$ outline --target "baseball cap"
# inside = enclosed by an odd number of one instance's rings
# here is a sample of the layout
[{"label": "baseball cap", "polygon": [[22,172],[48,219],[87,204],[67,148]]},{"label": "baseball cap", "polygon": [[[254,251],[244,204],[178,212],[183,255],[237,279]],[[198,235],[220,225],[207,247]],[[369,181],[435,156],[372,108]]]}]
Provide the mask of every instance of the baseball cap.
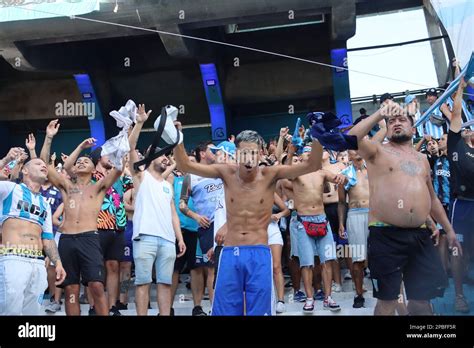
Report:
[{"label": "baseball cap", "polygon": [[384,93],[380,98],[380,104],[382,104],[385,100],[389,99],[393,99],[393,96],[389,93]]},{"label": "baseball cap", "polygon": [[436,88],[431,88],[426,91],[426,96],[436,96],[436,98],[438,94]]},{"label": "baseball cap", "polygon": [[303,149],[302,153],[306,153],[311,152],[312,148],[311,146],[305,146]]},{"label": "baseball cap", "polygon": [[224,141],[222,142],[216,146],[212,146],[210,147],[211,151],[215,154],[216,152],[220,150],[233,157],[235,156],[236,151],[236,147],[234,143],[229,141]]},{"label": "baseball cap", "polygon": [[411,95],[407,95],[405,98],[405,104],[410,104],[416,97],[415,95],[409,94]]}]

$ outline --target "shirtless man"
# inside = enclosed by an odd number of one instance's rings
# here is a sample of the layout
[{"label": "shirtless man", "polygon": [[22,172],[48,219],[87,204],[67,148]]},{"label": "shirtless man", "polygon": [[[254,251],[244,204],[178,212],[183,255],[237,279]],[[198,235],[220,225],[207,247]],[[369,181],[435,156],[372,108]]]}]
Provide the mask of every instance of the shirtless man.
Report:
[{"label": "shirtless man", "polygon": [[[51,207],[40,193],[41,185],[46,182],[48,170],[45,163],[40,159],[36,158],[26,162],[22,169],[23,183],[19,184],[5,181],[0,182],[0,209],[3,213],[0,219],[0,226],[2,227],[3,243],[0,247],[0,282],[2,289],[2,296],[0,296],[0,315],[41,315],[41,303],[38,299],[42,297],[45,290],[48,286],[44,255],[48,257],[55,267],[56,277],[56,285],[62,283],[66,277],[53,236]],[[11,149],[8,155],[8,159],[15,158],[15,149]]]},{"label": "shirtless man", "polygon": [[[338,207],[339,225],[339,235],[342,239],[346,227],[351,254],[352,264],[352,276],[356,290],[356,296],[354,300],[353,308],[360,308],[364,306],[365,300],[363,296],[364,289],[363,288],[364,270],[367,251],[369,200],[369,186],[367,170],[364,161],[357,151],[353,150],[349,150],[349,160],[353,163],[340,173],[346,176],[345,184],[338,186],[339,203]],[[349,197],[349,210],[347,214],[347,222],[345,218],[346,210],[347,194]]]},{"label": "shirtless man", "polygon": [[[48,180],[61,191],[64,203],[64,222],[61,228],[61,235],[59,249],[67,275],[66,279],[62,285],[65,289],[66,315],[80,315],[80,305],[79,301],[80,281],[87,286],[94,301],[95,310],[97,315],[109,315],[109,309],[108,302],[104,292],[104,281],[105,274],[103,257],[97,227],[97,218],[107,191],[121,175],[121,171],[115,168],[95,184],[92,184],[92,175],[95,167],[91,159],[86,156],[80,156],[81,152],[94,146],[96,139],[90,138],[85,140],[73,151],[66,161],[64,168],[71,168],[74,162],[74,173],[76,178],[74,182],[57,172],[53,165],[48,166]],[[45,146],[48,157],[53,137],[57,134],[59,126],[58,120],[52,120],[46,130]]]},{"label": "shirtless man", "polygon": [[[411,315],[432,314],[429,300],[441,294],[446,284],[446,278],[440,258],[431,240],[434,236],[424,227],[430,213],[443,227],[446,232],[449,245],[454,252],[461,253],[461,248],[444,210],[432,187],[429,164],[426,157],[415,151],[411,141],[415,132],[412,118],[396,103],[389,101],[372,115],[359,123],[350,130],[349,134],[357,136],[358,140],[359,154],[366,160],[368,172],[370,192],[370,200],[368,254],[369,265],[374,287],[374,296],[378,299],[374,315],[393,315],[399,298],[400,285],[403,277],[408,301],[408,310]],[[385,118],[387,119],[387,137],[390,141],[385,144],[365,138],[375,124]]]},{"label": "shirtless man", "polygon": [[[333,311],[340,311],[340,306],[331,298],[332,276],[332,268],[336,258],[336,253],[334,240],[332,235],[331,228],[324,211],[323,196],[324,187],[327,182],[338,184],[344,183],[344,176],[332,173],[326,170],[319,170],[316,172],[308,173],[292,180],[293,184],[293,189],[298,217],[297,240],[300,265],[306,294],[306,300],[303,310],[306,313],[312,313],[314,309],[313,277],[314,257],[317,254],[322,265],[322,272],[324,295],[323,308]],[[306,152],[301,155],[302,163],[307,163],[309,159],[310,154]],[[309,235],[311,228],[316,226],[319,232],[312,236]]]},{"label": "shirtless man", "polygon": [[182,143],[176,147],[175,154],[177,165],[180,170],[205,177],[219,177],[224,181],[228,231],[225,238],[225,246],[221,253],[212,311],[212,315],[244,315],[244,307],[246,315],[272,315],[272,277],[271,254],[268,245],[268,225],[271,217],[276,181],[283,178],[294,178],[320,169],[322,149],[318,141],[313,141],[313,154],[309,161],[292,166],[285,165],[260,167],[260,152],[263,142],[262,138],[254,131],[247,130],[240,133],[235,140],[238,164],[216,164],[206,165],[190,162]]}]

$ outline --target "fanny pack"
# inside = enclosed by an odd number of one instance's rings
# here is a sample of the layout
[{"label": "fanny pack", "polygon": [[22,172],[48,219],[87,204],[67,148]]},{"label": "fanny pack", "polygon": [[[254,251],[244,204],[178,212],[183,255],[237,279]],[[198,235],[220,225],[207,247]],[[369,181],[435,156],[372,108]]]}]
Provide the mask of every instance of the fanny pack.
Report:
[{"label": "fanny pack", "polygon": [[317,222],[303,221],[299,215],[298,214],[297,218],[299,222],[303,225],[307,234],[311,237],[322,237],[326,236],[327,232],[327,227],[328,221],[326,220],[323,222],[319,223]]},{"label": "fanny pack", "polygon": [[446,122],[446,121],[443,117],[443,116],[432,114],[431,113],[430,118],[431,123],[437,126],[443,126]]}]

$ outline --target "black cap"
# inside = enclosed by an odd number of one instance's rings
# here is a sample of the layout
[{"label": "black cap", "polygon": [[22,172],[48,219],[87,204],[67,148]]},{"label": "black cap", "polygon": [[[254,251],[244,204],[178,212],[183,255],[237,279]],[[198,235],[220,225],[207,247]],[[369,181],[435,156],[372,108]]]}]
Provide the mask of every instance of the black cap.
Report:
[{"label": "black cap", "polygon": [[380,98],[380,104],[381,104],[386,100],[388,99],[392,100],[393,98],[393,96],[389,93],[384,93]]},{"label": "black cap", "polygon": [[438,96],[437,89],[435,88],[431,88],[426,91],[426,96],[433,96],[437,97]]}]

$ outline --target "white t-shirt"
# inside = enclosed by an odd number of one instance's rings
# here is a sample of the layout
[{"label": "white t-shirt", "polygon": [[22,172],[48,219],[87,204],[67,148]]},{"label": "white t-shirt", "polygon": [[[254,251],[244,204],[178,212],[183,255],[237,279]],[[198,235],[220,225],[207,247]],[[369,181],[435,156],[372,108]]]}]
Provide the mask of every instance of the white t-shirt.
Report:
[{"label": "white t-shirt", "polygon": [[173,204],[173,192],[172,185],[165,180],[159,181],[152,176],[146,169],[143,178],[138,190],[135,202],[135,209],[133,219],[133,230],[132,241],[142,234],[147,235],[157,236],[175,243],[176,238],[172,223],[172,215],[171,204]]}]

